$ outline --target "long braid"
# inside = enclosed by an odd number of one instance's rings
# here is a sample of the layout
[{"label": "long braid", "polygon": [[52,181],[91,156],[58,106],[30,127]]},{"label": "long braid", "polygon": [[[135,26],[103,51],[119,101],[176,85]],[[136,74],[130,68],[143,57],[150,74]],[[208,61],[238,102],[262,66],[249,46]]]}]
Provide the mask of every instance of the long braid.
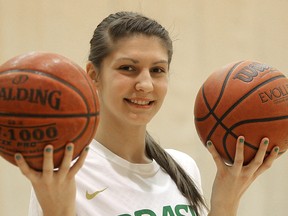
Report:
[{"label": "long braid", "polygon": [[183,169],[165,150],[152,138],[148,132],[146,132],[146,149],[147,153],[150,158],[155,160],[167,173],[170,176],[177,186],[179,190],[188,200],[191,206],[195,212],[197,216],[199,216],[201,207],[207,208],[204,200],[193,180],[191,179]]}]

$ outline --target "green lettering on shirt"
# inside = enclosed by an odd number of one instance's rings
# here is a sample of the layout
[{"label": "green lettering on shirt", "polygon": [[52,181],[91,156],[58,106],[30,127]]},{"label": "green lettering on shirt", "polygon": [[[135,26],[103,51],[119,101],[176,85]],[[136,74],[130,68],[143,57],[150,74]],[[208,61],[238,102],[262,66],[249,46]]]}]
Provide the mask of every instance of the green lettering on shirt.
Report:
[{"label": "green lettering on shirt", "polygon": [[175,212],[177,216],[184,216],[188,214],[182,214],[184,210],[185,213],[189,213],[189,212],[193,215],[191,216],[196,216],[195,212],[192,208],[191,206],[185,205],[177,205],[175,208]]},{"label": "green lettering on shirt", "polygon": [[134,213],[135,216],[157,216],[152,210],[146,209],[142,209],[144,210],[139,210]]},{"label": "green lettering on shirt", "polygon": [[180,204],[178,206],[177,204],[174,208],[171,206],[164,206],[161,215],[156,215],[156,214],[153,210],[145,209],[138,210],[133,213],[135,214],[122,214],[117,216],[188,216],[186,215],[196,216],[196,214],[192,207],[190,205]]},{"label": "green lettering on shirt", "polygon": [[175,216],[175,215],[173,211],[171,206],[164,206],[163,209],[162,216]]}]

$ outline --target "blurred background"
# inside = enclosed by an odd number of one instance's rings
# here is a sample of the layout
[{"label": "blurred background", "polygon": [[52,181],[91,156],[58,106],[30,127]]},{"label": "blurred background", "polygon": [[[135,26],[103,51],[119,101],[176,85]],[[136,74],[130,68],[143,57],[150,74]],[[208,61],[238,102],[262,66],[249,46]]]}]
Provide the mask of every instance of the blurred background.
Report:
[{"label": "blurred background", "polygon": [[[164,148],[174,148],[185,152],[195,159],[201,171],[203,188],[206,199],[210,200],[211,190],[216,170],[213,160],[198,138],[194,125],[193,111],[195,98],[198,90],[210,73],[228,63],[240,60],[250,59],[259,61],[273,66],[288,75],[288,18],[287,14],[288,0],[240,0],[236,1],[226,0],[99,0],[84,0],[80,1],[68,0],[24,0],[0,0],[0,65],[16,55],[31,51],[42,51],[55,52],[70,58],[84,68],[86,64],[89,50],[89,41],[96,26],[102,19],[111,13],[122,10],[137,11],[157,20],[167,28],[174,42],[174,56],[171,67],[170,86],[166,100],[159,113],[149,126],[149,131]],[[288,155],[284,154],[275,163],[272,168],[257,179],[244,195],[240,205],[238,216],[287,216],[288,168]],[[0,157],[0,216],[20,216],[27,215],[31,184],[15,167]]]}]

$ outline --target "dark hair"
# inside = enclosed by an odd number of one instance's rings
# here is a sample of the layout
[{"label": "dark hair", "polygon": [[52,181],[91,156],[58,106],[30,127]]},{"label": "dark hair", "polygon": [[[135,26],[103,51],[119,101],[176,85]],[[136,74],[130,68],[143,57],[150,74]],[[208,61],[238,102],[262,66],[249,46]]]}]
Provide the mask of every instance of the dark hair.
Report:
[{"label": "dark hair", "polygon": [[166,29],[162,27],[159,23],[137,13],[129,12],[119,12],[114,14],[111,14],[100,23],[95,30],[92,38],[90,42],[90,52],[89,59],[95,67],[100,67],[103,60],[113,49],[113,43],[122,38],[129,36],[140,34],[150,36],[155,36],[159,37],[164,44],[167,49],[168,55],[168,62],[170,64],[173,52],[172,42]]},{"label": "dark hair", "polygon": [[[139,34],[149,36],[155,36],[161,39],[163,45],[167,48],[168,62],[170,64],[173,52],[172,42],[167,30],[154,20],[148,18],[140,14],[132,12],[120,12],[110,15],[106,18],[98,25],[90,42],[90,50],[89,61],[91,61],[96,68],[101,68],[101,64],[107,55],[108,56],[113,50],[113,44],[122,38]],[[148,157],[155,160],[162,168],[162,169],[168,173],[173,180],[182,194],[186,197],[196,214],[200,216],[200,209],[206,208],[205,202],[197,187],[191,178],[187,174],[165,150],[146,132],[146,136],[145,140],[146,144],[146,150]]]}]

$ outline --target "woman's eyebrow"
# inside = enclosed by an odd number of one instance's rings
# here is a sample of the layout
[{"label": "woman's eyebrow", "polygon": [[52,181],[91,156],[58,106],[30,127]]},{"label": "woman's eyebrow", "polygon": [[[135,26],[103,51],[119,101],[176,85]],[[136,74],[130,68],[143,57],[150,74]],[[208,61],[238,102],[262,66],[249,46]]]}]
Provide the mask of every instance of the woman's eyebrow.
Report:
[{"label": "woman's eyebrow", "polygon": [[135,64],[139,63],[139,61],[135,59],[126,57],[122,57],[115,60],[117,61],[121,61],[125,60],[128,61],[126,60],[133,62]]},{"label": "woman's eyebrow", "polygon": [[160,60],[155,62],[154,61],[153,65],[160,64],[165,63],[163,64],[168,64],[168,61],[166,60]]}]

